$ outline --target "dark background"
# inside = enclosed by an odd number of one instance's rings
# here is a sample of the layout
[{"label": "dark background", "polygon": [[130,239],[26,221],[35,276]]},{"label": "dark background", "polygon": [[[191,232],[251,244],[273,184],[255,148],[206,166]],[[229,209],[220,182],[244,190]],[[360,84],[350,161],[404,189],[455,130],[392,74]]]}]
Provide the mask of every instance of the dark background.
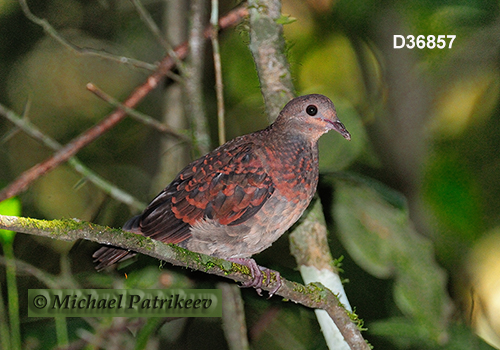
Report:
[{"label": "dark background", "polygon": [[[297,20],[284,26],[288,57],[298,94],[322,93],[334,100],[339,117],[353,135],[350,144],[331,132],[320,140],[321,180],[318,192],[326,212],[333,257],[344,256],[342,278],[350,280],[345,286],[349,299],[368,329],[364,336],[378,349],[489,349],[473,332],[477,332],[500,349],[500,201],[499,102],[500,22],[498,1],[377,1],[285,0],[282,12]],[[45,34],[41,27],[26,19],[17,1],[0,1],[0,103],[35,124],[40,130],[63,145],[106,116],[114,108],[85,89],[89,81],[121,101],[149,75],[148,70],[89,55],[78,55]],[[155,131],[129,117],[77,155],[93,171],[146,204],[197,152],[197,148]],[[74,244],[18,234],[14,245],[15,257],[42,270],[61,287],[139,287],[192,286],[212,289],[219,278],[164,265],[145,257],[115,273],[94,273],[91,254],[98,246],[87,241]],[[160,60],[166,53],[129,1],[48,0],[29,3],[33,13],[49,22],[61,36],[76,45],[152,63]],[[78,174],[66,163],[39,179],[16,199],[22,208],[18,215],[45,219],[76,218],[119,228],[136,211],[117,201]],[[267,123],[255,67],[248,46],[248,22],[220,33],[228,139],[265,127]],[[326,345],[312,310],[279,300],[259,298],[253,290],[242,290],[251,345],[256,349],[324,349]],[[25,170],[50,156],[52,152],[0,115],[0,186],[5,186]],[[148,348],[227,348],[219,319],[190,319],[171,322],[149,334]],[[53,320],[27,319],[25,302],[28,288],[48,288],[40,278],[21,272],[17,275],[23,348],[39,349],[57,346]],[[191,121],[182,106],[190,102],[174,97],[179,84],[170,78],[143,101],[137,109],[162,121],[170,111],[169,124],[188,131]],[[137,339],[133,325],[107,320],[67,319],[70,341],[82,337],[83,329],[97,339],[115,339],[103,348],[135,348]],[[284,236],[269,250],[255,257],[259,264],[281,271],[286,278],[302,281],[288,250],[288,240]],[[203,68],[204,96],[212,148],[218,145],[212,47],[208,44]],[[457,35],[450,49],[393,49],[393,35]],[[168,16],[168,10],[160,0],[142,2],[162,30],[173,36],[174,28],[187,27],[188,5],[184,16]],[[2,263],[0,277],[4,304],[9,304],[5,270]],[[221,1],[221,15],[238,4],[234,1]],[[377,218],[372,224],[359,218]]]}]

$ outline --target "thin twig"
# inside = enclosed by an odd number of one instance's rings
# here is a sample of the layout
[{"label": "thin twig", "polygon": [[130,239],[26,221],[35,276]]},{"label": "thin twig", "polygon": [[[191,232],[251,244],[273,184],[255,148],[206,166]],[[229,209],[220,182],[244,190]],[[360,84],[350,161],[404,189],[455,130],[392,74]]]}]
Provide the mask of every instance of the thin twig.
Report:
[{"label": "thin twig", "polygon": [[116,108],[121,108],[125,110],[127,114],[136,120],[144,124],[153,128],[162,133],[168,134],[186,142],[191,142],[191,139],[186,135],[174,130],[170,127],[149,116],[138,111],[134,109],[127,107],[109,95],[92,83],[88,83],[86,87],[90,91],[103,100],[110,104]]},{"label": "thin twig", "polygon": [[221,60],[218,37],[218,7],[219,5],[218,0],[212,0],[211,20],[210,21],[213,27],[211,39],[213,50],[214,67],[215,69],[217,105],[218,125],[218,131],[219,145],[223,145],[226,141],[225,132],[225,116],[223,86]]},{"label": "thin twig", "polygon": [[[244,283],[249,282],[253,279],[252,273],[248,267],[221,259],[198,253],[188,251],[172,244],[168,244],[140,235],[87,222],[72,220],[46,220],[0,215],[0,228],[28,234],[68,241],[83,239],[131,250],[160,259],[177,266],[181,266],[216,275]],[[352,350],[368,350],[368,346],[361,335],[357,325],[353,323],[335,295],[319,283],[304,285],[281,278],[281,285],[276,294],[281,296],[285,299],[312,308],[326,310],[333,320],[350,346]],[[262,289],[268,291],[275,289],[277,285],[276,275],[272,272],[264,272],[265,276]]]},{"label": "thin twig", "polygon": [[[41,163],[39,163],[21,174],[18,178],[11,183],[0,192],[0,201],[4,200],[13,196],[24,190],[34,181],[44,174],[52,170],[60,164],[66,161],[76,154],[79,150],[88,145],[117,124],[125,117],[126,113],[122,108],[118,108],[102,121],[76,138],[58,151],[50,158]],[[158,85],[163,78],[175,65],[175,59],[170,56],[166,56],[160,63],[157,70],[148,77],[146,81],[135,89],[123,103],[123,105],[129,108],[133,108],[153,89]],[[236,25],[248,14],[247,7],[239,7],[229,13],[218,22],[221,29]],[[188,52],[188,44],[184,43],[175,48],[176,57],[181,59],[185,58]],[[208,27],[205,31],[205,37],[209,38],[211,29]]]},{"label": "thin twig", "polygon": [[164,37],[161,32],[161,31],[153,19],[150,14],[143,5],[140,0],[130,0],[143,21],[156,38],[161,45],[168,51],[173,51],[171,46]]},{"label": "thin twig", "polygon": [[21,8],[27,18],[33,22],[41,26],[48,35],[70,50],[78,54],[95,56],[117,62],[134,66],[135,67],[153,71],[157,69],[157,65],[127,57],[110,54],[102,50],[97,50],[90,48],[83,48],[73,44],[60,35],[54,27],[52,27],[50,23],[44,19],[38,17],[32,13],[26,1],[27,0],[19,0]]},{"label": "thin twig", "polygon": [[[128,193],[117,187],[94,172],[85,165],[76,157],[72,157],[67,162],[80,174],[114,199],[127,205],[135,211],[143,210],[146,205]],[[33,138],[41,142],[49,148],[55,151],[59,151],[63,146],[49,136],[45,134],[40,130],[26,118],[22,118],[1,104],[0,105],[0,114],[13,123],[18,128]]]},{"label": "thin twig", "polygon": [[[43,283],[48,287],[52,289],[67,287],[67,284],[61,279],[51,274],[23,261],[18,259],[13,259],[16,266],[16,270],[17,275],[23,275],[21,274],[29,275],[34,277],[38,280]],[[0,255],[0,265],[7,265],[7,259]],[[75,286],[71,286],[75,288]]]}]

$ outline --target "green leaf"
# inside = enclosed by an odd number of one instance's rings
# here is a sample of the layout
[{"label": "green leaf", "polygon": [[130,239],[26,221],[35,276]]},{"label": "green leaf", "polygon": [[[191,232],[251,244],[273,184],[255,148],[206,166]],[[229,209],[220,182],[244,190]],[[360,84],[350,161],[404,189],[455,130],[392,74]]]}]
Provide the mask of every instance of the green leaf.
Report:
[{"label": "green leaf", "polygon": [[389,196],[383,192],[394,193],[381,184],[377,186],[369,186],[367,181],[338,181],[336,188],[336,204],[333,209],[333,213],[341,241],[357,264],[373,275],[382,278],[393,277],[395,281],[393,293],[395,303],[399,309],[415,326],[420,338],[423,333],[429,342],[437,343],[445,335],[451,307],[451,302],[446,290],[446,275],[443,269],[435,262],[432,242],[416,232],[409,218],[407,206],[395,206],[387,200]]},{"label": "green leaf", "polygon": [[281,16],[277,19],[274,21],[278,24],[285,25],[293,23],[296,21],[297,21],[297,19],[288,15],[281,14]]},{"label": "green leaf", "polygon": [[337,183],[336,190],[336,203],[333,214],[339,229],[340,239],[350,254],[362,268],[378,278],[387,278],[394,275],[393,255],[393,249],[387,242],[391,237],[391,232],[398,231],[401,221],[405,220],[406,214],[393,210],[394,207],[372,188],[364,184],[356,185],[342,181]]},{"label": "green leaf", "polygon": [[[0,202],[0,214],[4,215],[13,216],[21,216],[21,203],[17,197],[13,197]],[[2,245],[7,243],[12,244],[13,240],[14,240],[15,232],[7,230],[0,229],[0,242]]]}]

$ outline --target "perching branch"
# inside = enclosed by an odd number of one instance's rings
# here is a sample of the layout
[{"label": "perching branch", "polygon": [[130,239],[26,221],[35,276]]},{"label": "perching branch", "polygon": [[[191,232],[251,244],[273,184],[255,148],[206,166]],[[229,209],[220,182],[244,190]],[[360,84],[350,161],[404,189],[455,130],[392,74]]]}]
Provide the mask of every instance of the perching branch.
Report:
[{"label": "perching branch", "polygon": [[[0,215],[0,229],[4,229],[29,234],[67,241],[75,241],[79,239],[83,239],[128,249],[163,260],[177,266],[181,266],[231,279],[242,283],[252,281],[251,271],[246,266],[198,253],[191,252],[172,244],[167,244],[136,234],[83,221],[69,220],[42,220],[20,217]],[[329,290],[318,283],[304,285],[281,278],[281,286],[276,293],[284,298],[311,308],[317,308],[325,310],[332,317],[346,339],[352,340],[351,349],[367,349],[367,345],[364,341],[357,326],[353,323],[335,295]],[[265,273],[262,290],[272,291],[276,286],[276,277],[274,273],[269,276]]]}]

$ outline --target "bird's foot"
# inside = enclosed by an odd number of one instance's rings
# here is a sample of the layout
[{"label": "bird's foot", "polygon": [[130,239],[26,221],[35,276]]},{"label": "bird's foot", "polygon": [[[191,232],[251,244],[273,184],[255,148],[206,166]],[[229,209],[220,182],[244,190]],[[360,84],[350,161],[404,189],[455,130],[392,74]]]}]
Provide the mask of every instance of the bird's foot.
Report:
[{"label": "bird's foot", "polygon": [[274,273],[277,282],[276,287],[272,289],[269,293],[269,299],[278,291],[282,284],[280,274],[278,271],[273,270],[257,265],[254,259],[244,258],[230,258],[229,261],[243,265],[249,268],[252,276],[252,280],[244,283],[240,286],[245,288],[250,287],[254,287],[259,295],[262,296],[262,290],[264,278],[263,272],[266,274],[266,285],[269,285],[271,278],[271,274]]}]

